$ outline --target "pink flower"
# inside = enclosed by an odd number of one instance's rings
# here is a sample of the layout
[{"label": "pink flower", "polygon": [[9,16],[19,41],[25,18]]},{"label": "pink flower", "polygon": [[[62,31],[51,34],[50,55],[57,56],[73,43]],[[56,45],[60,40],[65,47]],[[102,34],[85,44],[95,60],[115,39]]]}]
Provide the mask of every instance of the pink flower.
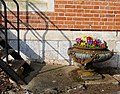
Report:
[{"label": "pink flower", "polygon": [[76,42],[79,43],[81,43],[81,38],[76,38]]}]

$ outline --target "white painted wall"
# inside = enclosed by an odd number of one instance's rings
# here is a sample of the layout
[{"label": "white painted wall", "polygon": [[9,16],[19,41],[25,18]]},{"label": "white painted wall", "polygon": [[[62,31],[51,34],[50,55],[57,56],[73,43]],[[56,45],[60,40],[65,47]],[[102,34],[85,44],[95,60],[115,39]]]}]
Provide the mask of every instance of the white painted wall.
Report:
[{"label": "white painted wall", "polygon": [[[54,12],[54,0],[28,0],[28,3],[27,0],[17,0],[18,2],[20,11],[26,11],[24,12],[29,11],[34,11],[32,12],[37,11],[51,12]],[[16,6],[14,2],[12,1],[14,0],[7,0],[6,2],[8,9],[11,9],[12,11],[16,11]]]}]

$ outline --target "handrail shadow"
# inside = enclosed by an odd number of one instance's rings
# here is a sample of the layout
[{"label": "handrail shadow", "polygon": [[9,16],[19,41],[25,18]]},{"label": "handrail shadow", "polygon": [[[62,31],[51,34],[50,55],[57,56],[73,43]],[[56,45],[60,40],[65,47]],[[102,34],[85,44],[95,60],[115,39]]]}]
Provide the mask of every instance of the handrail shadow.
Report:
[{"label": "handrail shadow", "polygon": [[[56,49],[46,40],[45,39],[46,35],[48,32],[49,23],[48,25],[49,22],[62,34],[69,43],[69,47],[71,47],[72,44],[70,40],[62,31],[62,30],[57,27],[44,13],[37,8],[34,4],[30,2],[29,4],[28,2],[28,6],[29,6],[34,10],[36,14],[40,16],[40,18],[44,21],[46,25],[45,26],[45,31],[42,37],[41,35],[40,35],[35,28],[31,27],[33,26],[28,23],[29,21],[28,20],[30,19],[27,19],[26,23],[25,23],[20,19],[19,18],[20,24],[21,24],[25,26],[27,31],[26,32],[24,35],[24,40],[25,42],[27,37],[28,31],[32,31],[31,32],[40,42],[41,40],[42,46],[42,58],[44,62],[45,58],[45,43],[46,43],[63,58],[65,59],[63,60],[65,60],[70,63],[68,64],[71,64],[71,58],[68,59],[70,60],[66,59],[67,58],[63,56],[65,55],[63,55]],[[26,10],[26,18],[28,18],[29,13],[28,14],[28,10]],[[14,16],[16,14],[11,11]],[[8,7],[9,11],[10,11],[10,10]],[[26,9],[28,9],[27,7]],[[40,12],[37,12],[38,11]]]},{"label": "handrail shadow", "polygon": [[[21,50],[22,53],[27,56],[30,61],[31,57],[30,54],[25,51],[27,50],[26,49],[29,50],[32,54],[34,57],[38,57],[39,60],[43,62],[43,59],[39,56],[41,55],[36,54],[35,51],[30,48],[28,44],[27,46],[27,43],[24,41],[20,39],[20,44],[25,45],[23,46],[27,48],[25,49],[25,50]],[[11,42],[9,40],[10,45],[16,50],[18,50],[18,48],[14,45],[17,45],[17,43],[13,41],[13,43],[11,39]],[[12,32],[9,28],[9,32],[8,30],[9,33],[9,36],[14,39],[17,39],[16,35],[12,33]],[[7,20],[10,25],[14,28],[16,29],[14,30],[17,30],[15,26],[8,20]],[[1,18],[5,16],[2,15],[2,13],[0,13],[1,17],[0,15]],[[4,29],[4,26],[1,24],[2,29]],[[12,10],[11,12],[13,13]],[[10,12],[10,9],[9,10]],[[15,15],[15,14],[14,13],[14,15]],[[20,46],[20,48],[21,48],[21,47]],[[23,48],[23,47],[22,46],[22,48]]]},{"label": "handrail shadow", "polygon": [[[48,29],[49,25],[48,23],[50,22],[64,37],[69,43],[69,47],[73,46],[72,45],[72,44],[69,38],[63,33],[61,29],[57,28],[59,27],[55,25],[44,13],[37,8],[34,4],[30,2],[29,4],[28,2],[28,6],[32,8],[35,12],[36,14],[40,16],[41,19],[45,22],[46,26],[45,28],[47,29],[45,31],[42,37],[37,31],[36,30],[36,29],[31,26],[28,22],[30,22],[28,21],[30,19],[27,19],[27,22],[26,20],[27,23],[23,22],[21,19],[19,19],[20,23],[20,24],[24,25],[27,29],[25,30],[27,30],[24,35],[24,42],[21,40],[25,45],[26,43],[26,39],[28,32],[28,30],[31,31],[32,34],[40,41],[41,41],[42,45],[42,54],[41,58],[42,58],[44,62],[45,58],[45,43],[46,43],[56,52],[70,64],[71,64],[71,58],[67,59],[65,59],[67,58],[63,55],[49,43],[45,38],[47,33],[48,33]],[[16,17],[15,13],[13,12],[8,8],[9,11]],[[28,15],[28,10],[26,10],[26,17],[28,17],[29,13]],[[24,54],[28,55],[24,50],[23,53],[26,53]],[[35,52],[31,50],[33,53]],[[30,49],[29,46],[28,48]],[[37,12],[38,11],[40,12]]]},{"label": "handrail shadow", "polygon": [[[30,2],[28,4],[29,7],[31,7],[39,17],[40,16],[45,22],[46,23],[46,30],[45,33],[43,34],[42,39],[43,39],[43,41],[46,41],[46,42],[51,48],[54,49],[54,51],[56,51],[63,58],[64,58],[64,60],[66,60],[67,62],[69,62],[70,65],[71,65],[71,58],[69,58],[69,60],[66,59],[63,54],[63,55],[51,45],[51,46],[49,42],[47,42],[47,40],[45,40],[46,35],[48,33],[48,27],[49,25],[48,24],[50,22],[56,28],[56,30],[58,30],[64,37],[69,42],[69,47],[71,47],[72,46],[72,44],[70,40],[62,31],[62,30],[58,28],[58,26],[55,25],[42,11],[39,10],[32,2]],[[45,49],[44,49],[45,47],[43,46],[43,49],[42,48],[43,52],[44,52]],[[37,32],[34,32],[34,33],[37,33],[37,35],[39,35],[39,37],[41,37]],[[26,36],[26,34],[25,35]],[[44,54],[44,53],[43,54]],[[44,55],[43,56],[44,56]]]},{"label": "handrail shadow", "polygon": [[[7,32],[4,32],[4,30],[8,32],[6,33],[9,34],[10,37],[11,35],[13,40],[15,39],[18,39],[18,35],[17,37],[18,33],[17,35],[12,33],[13,32],[9,30],[11,29],[6,26],[2,25],[2,21],[0,23],[0,28],[1,36],[4,40],[4,36],[6,39],[6,35],[8,37],[5,33]],[[28,51],[28,48],[31,53],[32,51],[32,55],[35,55],[33,56],[38,57],[39,56],[40,59],[42,59],[40,56],[41,55],[37,55],[36,52],[33,51],[33,49],[31,49],[28,45],[23,42],[25,41],[20,40],[23,45],[25,45],[25,46],[27,49]],[[12,41],[10,38],[9,40],[9,44],[14,50],[18,50],[19,51],[19,49],[16,47],[14,46],[18,43],[16,42],[15,44],[15,41],[11,42]],[[4,21],[4,22],[9,23],[9,24],[14,30],[19,31],[16,27],[16,26],[13,25],[12,22],[7,19],[5,20]],[[3,20],[1,19],[6,17],[6,18],[8,17],[4,15],[3,16],[2,11],[0,11],[0,20],[1,20]],[[26,54],[26,50],[24,51],[21,50],[27,57],[31,58],[27,52]],[[41,67],[39,67],[39,69],[36,71],[36,69],[34,69],[34,71],[39,72],[37,71],[41,70]],[[29,78],[29,81],[27,80],[28,83],[31,79],[32,81],[33,76],[32,78]],[[42,68],[45,64],[45,62],[43,62]],[[14,14],[14,15],[17,19],[17,15]],[[9,9],[12,14],[13,12]],[[6,7],[7,9],[9,8],[7,7]],[[8,42],[8,40],[6,41]],[[6,44],[8,45],[8,43]],[[17,53],[19,54],[19,52]],[[31,62],[30,64],[32,64]],[[7,12],[6,13],[7,15]]]}]

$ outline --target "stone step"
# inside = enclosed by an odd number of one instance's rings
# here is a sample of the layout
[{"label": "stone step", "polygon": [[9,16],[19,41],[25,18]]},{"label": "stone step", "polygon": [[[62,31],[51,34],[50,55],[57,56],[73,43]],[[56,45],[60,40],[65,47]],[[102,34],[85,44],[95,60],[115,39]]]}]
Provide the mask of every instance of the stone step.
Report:
[{"label": "stone step", "polygon": [[13,60],[9,61],[9,66],[20,76],[21,76],[24,70],[24,68],[22,67],[26,62],[23,60]]},{"label": "stone step", "polygon": [[[6,50],[4,49],[0,49],[0,58],[3,59],[6,57]],[[9,49],[8,52],[9,55],[11,53],[15,50],[13,49]]]}]

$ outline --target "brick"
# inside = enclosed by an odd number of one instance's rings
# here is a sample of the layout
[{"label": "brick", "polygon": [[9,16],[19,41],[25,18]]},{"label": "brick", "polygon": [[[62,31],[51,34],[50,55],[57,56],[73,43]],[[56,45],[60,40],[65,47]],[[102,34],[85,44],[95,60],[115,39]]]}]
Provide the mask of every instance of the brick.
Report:
[{"label": "brick", "polygon": [[114,6],[120,6],[120,2],[114,2]]},{"label": "brick", "polygon": [[69,25],[68,23],[68,28],[73,29],[74,26],[73,25]]},{"label": "brick", "polygon": [[66,10],[64,9],[55,9],[55,12],[66,12]]},{"label": "brick", "polygon": [[112,18],[110,17],[108,18],[107,16],[107,21],[112,21],[113,23],[114,19],[112,16]]},{"label": "brick", "polygon": [[99,9],[101,7],[97,6],[93,6],[94,9]]},{"label": "brick", "polygon": [[55,24],[58,24],[60,22],[58,21],[54,20],[56,21],[51,21]]},{"label": "brick", "polygon": [[20,19],[26,19],[27,17],[22,15],[21,17],[20,15]]},{"label": "brick", "polygon": [[98,29],[101,30],[101,26],[91,26],[91,29],[96,29],[94,30]]},{"label": "brick", "polygon": [[93,17],[95,18],[91,18],[91,21],[100,21],[102,19],[95,17],[97,18]]},{"label": "brick", "polygon": [[102,13],[101,14],[100,12],[99,17],[102,17],[100,18],[106,17],[106,14]]},{"label": "brick", "polygon": [[65,8],[75,8],[75,5],[65,5]]},{"label": "brick", "polygon": [[99,22],[97,21],[92,23],[95,25],[99,25]]},{"label": "brick", "polygon": [[58,21],[58,24],[65,24],[65,22],[63,21]]},{"label": "brick", "polygon": [[[109,4],[110,6],[110,2],[108,2],[104,1],[103,3],[102,1],[102,5],[107,6]],[[112,2],[111,4],[113,4]]]},{"label": "brick", "polygon": [[59,16],[64,16],[66,14],[64,13],[59,13]]},{"label": "brick", "polygon": [[66,20],[66,17],[56,17],[56,20]]},{"label": "brick", "polygon": [[55,17],[51,17],[48,19],[52,20],[55,20]]},{"label": "brick", "polygon": [[73,19],[73,17],[67,17],[67,19],[68,21]]},{"label": "brick", "polygon": [[115,15],[116,14],[120,14],[120,10],[114,10]]},{"label": "brick", "polygon": [[116,6],[114,6],[114,10],[120,10],[120,7]]},{"label": "brick", "polygon": [[58,5],[58,8],[65,8],[65,5]]},{"label": "brick", "polygon": [[115,12],[113,10],[109,10],[106,12],[113,14]]},{"label": "brick", "polygon": [[83,7],[80,5],[76,5],[77,10],[78,9]]},{"label": "brick", "polygon": [[87,13],[91,13],[91,10],[89,9],[85,9],[84,12]]},{"label": "brick", "polygon": [[84,10],[82,9],[74,9],[74,13],[75,12],[81,13],[79,12],[84,13]]},{"label": "brick", "polygon": [[118,17],[117,17],[113,19],[115,20],[113,21],[120,21],[120,18]]},{"label": "brick", "polygon": [[84,14],[79,13],[78,12],[76,16],[80,17],[81,16]]},{"label": "brick", "polygon": [[82,21],[86,18],[82,17],[75,17],[77,18],[73,18],[73,20],[78,21]]},{"label": "brick", "polygon": [[75,13],[65,13],[65,16],[75,16]]},{"label": "brick", "polygon": [[91,18],[85,17],[84,20],[87,21],[91,21]]},{"label": "brick", "polygon": [[94,14],[89,14],[91,13],[88,14],[86,13],[82,15],[85,17],[94,17]]},{"label": "brick", "polygon": [[82,22],[80,21],[75,21],[75,24],[82,24]]},{"label": "brick", "polygon": [[74,4],[74,1],[68,1],[68,4]]},{"label": "brick", "polygon": [[117,14],[114,16],[119,18],[120,16],[120,14]]},{"label": "brick", "polygon": [[106,16],[105,18],[101,18],[101,21],[107,21],[107,20]]},{"label": "brick", "polygon": [[72,9],[66,9],[66,12],[74,12],[74,10]]},{"label": "brick", "polygon": [[58,8],[59,8],[58,5],[55,5],[55,9]]},{"label": "brick", "polygon": [[[51,17],[56,16],[58,16],[58,13],[54,12],[55,13],[50,12],[52,13],[48,12],[50,13],[46,13],[46,15]],[[58,10],[59,10],[59,9],[58,8]],[[63,9],[62,8],[62,10],[63,10]]]},{"label": "brick", "polygon": [[101,13],[107,13],[107,10],[100,10],[102,11],[98,11]]},{"label": "brick", "polygon": [[102,10],[93,10],[89,11],[92,13],[101,13]]},{"label": "brick", "polygon": [[114,23],[109,21],[110,22],[105,22],[105,25],[114,25]]},{"label": "brick", "polygon": [[66,21],[65,24],[75,24],[75,21]]},{"label": "brick", "polygon": [[57,28],[53,25],[49,25],[49,29],[55,29]]},{"label": "brick", "polygon": [[13,16],[7,16],[8,19],[13,19]]},{"label": "brick", "polygon": [[68,29],[67,26],[68,25],[57,25],[59,29]]},{"label": "brick", "polygon": [[92,1],[84,1],[84,4],[87,5],[91,5],[92,3]]},{"label": "brick", "polygon": [[83,30],[89,28],[89,26],[85,25],[75,25],[75,27],[73,28]]},{"label": "brick", "polygon": [[84,4],[84,1],[83,1],[77,0],[79,1],[74,1],[74,4]]},{"label": "brick", "polygon": [[101,15],[99,14],[93,14],[94,17],[99,17]]},{"label": "brick", "polygon": [[106,9],[106,6],[99,6],[99,9]]},{"label": "brick", "polygon": [[91,6],[83,6],[83,9],[93,9],[95,7]]},{"label": "brick", "polygon": [[120,25],[116,25],[112,27],[115,29],[116,30],[120,30]]},{"label": "brick", "polygon": [[55,4],[67,4],[67,1],[55,1]]},{"label": "brick", "polygon": [[95,1],[91,3],[94,5],[102,5],[104,3],[99,1]]},{"label": "brick", "polygon": [[117,21],[116,23],[115,21],[115,25],[120,25],[120,21]]},{"label": "brick", "polygon": [[113,30],[113,26],[111,24],[109,27],[108,25],[108,30]]},{"label": "brick", "polygon": [[91,26],[94,22],[90,21],[88,22],[81,22],[81,24],[86,25],[87,25]]},{"label": "brick", "polygon": [[104,25],[104,22],[102,21],[98,23],[100,24],[98,25]]},{"label": "brick", "polygon": [[79,29],[83,29],[85,27],[82,25],[75,25],[74,28]]}]

